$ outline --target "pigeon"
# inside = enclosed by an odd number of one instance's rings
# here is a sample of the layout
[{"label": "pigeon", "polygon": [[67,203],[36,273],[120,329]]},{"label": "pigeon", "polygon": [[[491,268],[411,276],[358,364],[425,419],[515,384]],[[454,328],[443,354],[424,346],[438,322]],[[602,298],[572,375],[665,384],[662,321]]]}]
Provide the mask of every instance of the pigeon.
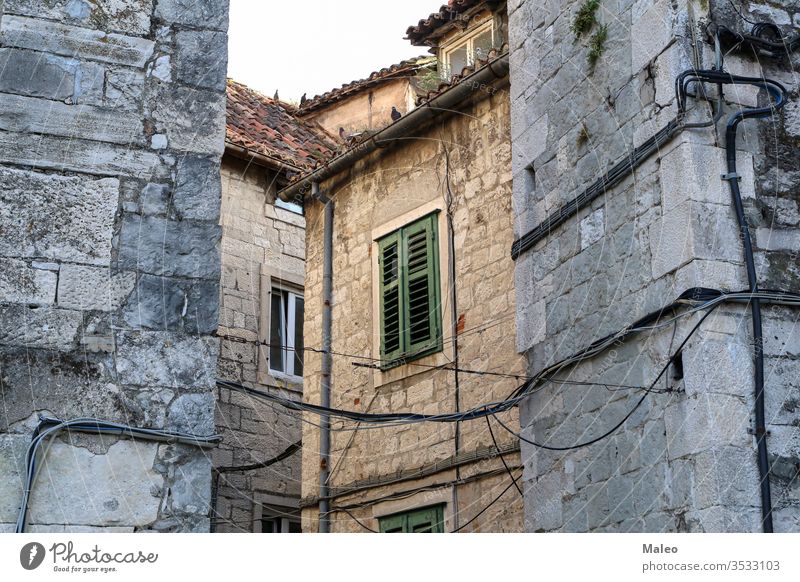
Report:
[{"label": "pigeon", "polygon": [[305,104],[307,100],[307,94],[305,93],[301,96],[300,103],[301,106]]},{"label": "pigeon", "polygon": [[340,127],[339,130],[339,136],[341,140],[346,142],[348,139],[348,137],[343,127]]},{"label": "pigeon", "polygon": [[274,94],[273,98],[275,101],[279,101],[279,93],[277,89],[276,90]]},{"label": "pigeon", "polygon": [[395,106],[393,106],[391,112],[391,117],[392,121],[396,121],[400,119],[402,117],[402,113],[401,113],[397,110]]}]

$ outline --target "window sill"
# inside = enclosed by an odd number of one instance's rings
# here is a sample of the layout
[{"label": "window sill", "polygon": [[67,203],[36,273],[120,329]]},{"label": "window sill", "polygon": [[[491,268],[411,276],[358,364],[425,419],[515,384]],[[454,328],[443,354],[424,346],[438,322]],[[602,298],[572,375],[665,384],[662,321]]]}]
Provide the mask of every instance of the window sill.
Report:
[{"label": "window sill", "polygon": [[258,382],[264,385],[284,389],[301,394],[303,393],[303,377],[293,376],[270,370],[269,373],[259,372],[258,375]]},{"label": "window sill", "polygon": [[439,351],[418,357],[413,360],[384,370],[376,369],[373,384],[374,388],[379,388],[388,384],[413,377],[419,374],[431,371],[432,369],[452,363],[452,359],[448,356],[443,349],[437,350]]}]

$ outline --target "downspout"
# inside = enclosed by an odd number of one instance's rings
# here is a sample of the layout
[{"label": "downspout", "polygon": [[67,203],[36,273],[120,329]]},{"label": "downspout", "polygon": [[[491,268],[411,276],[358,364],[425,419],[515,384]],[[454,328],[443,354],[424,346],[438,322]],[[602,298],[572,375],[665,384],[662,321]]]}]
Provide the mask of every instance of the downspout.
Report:
[{"label": "downspout", "polygon": [[[331,352],[332,334],[332,292],[333,262],[332,258],[334,205],[333,201],[320,191],[318,182],[312,182],[312,196],[324,205],[322,315],[321,360],[320,402],[323,407],[330,408],[330,399],[332,372],[332,356]],[[330,416],[322,415],[320,419],[320,465],[319,488],[320,492],[319,515],[319,533],[330,533],[329,494],[330,449]]]},{"label": "downspout", "polygon": [[[448,253],[449,261],[448,270],[451,293],[451,333],[453,349],[453,358],[455,402],[455,412],[460,412],[459,354],[458,339],[458,319],[455,254],[455,236],[452,211],[453,197],[450,185],[450,166],[449,153],[445,144],[444,149],[446,167],[445,171],[447,223],[448,227]],[[459,526],[459,510],[457,485],[453,484],[452,498],[453,502],[453,530],[457,530]],[[458,457],[461,437],[460,422],[456,421],[454,431],[454,455]],[[460,468],[456,466],[456,481],[460,481]]]}]

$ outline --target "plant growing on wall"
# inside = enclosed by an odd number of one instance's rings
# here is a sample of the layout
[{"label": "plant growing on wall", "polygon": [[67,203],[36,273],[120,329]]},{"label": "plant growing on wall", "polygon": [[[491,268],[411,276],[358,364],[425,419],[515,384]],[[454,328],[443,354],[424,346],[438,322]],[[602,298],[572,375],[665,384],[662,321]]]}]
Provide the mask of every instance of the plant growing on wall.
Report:
[{"label": "plant growing on wall", "polygon": [[[584,0],[574,18],[571,28],[576,40],[589,33],[597,24],[597,11],[600,5],[600,0]],[[605,44],[608,34],[608,25],[603,25],[598,27],[589,40],[589,50],[587,57],[589,64],[593,69],[605,49]]]}]

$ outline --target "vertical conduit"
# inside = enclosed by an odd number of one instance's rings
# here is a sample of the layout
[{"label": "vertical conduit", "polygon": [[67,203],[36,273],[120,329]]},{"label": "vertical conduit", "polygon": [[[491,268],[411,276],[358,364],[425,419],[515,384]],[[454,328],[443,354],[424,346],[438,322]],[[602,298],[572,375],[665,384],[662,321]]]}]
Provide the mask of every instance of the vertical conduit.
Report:
[{"label": "vertical conduit", "polygon": [[[320,192],[318,182],[313,182],[312,187],[312,196],[324,204],[323,282],[322,297],[322,319],[320,400],[321,406],[329,408],[330,404],[332,365],[331,343],[332,339],[332,291],[333,263],[332,256],[334,205],[332,200]],[[323,413],[320,420],[320,465],[319,488],[320,501],[319,508],[319,533],[330,533],[329,494],[330,446],[330,416]]]}]

